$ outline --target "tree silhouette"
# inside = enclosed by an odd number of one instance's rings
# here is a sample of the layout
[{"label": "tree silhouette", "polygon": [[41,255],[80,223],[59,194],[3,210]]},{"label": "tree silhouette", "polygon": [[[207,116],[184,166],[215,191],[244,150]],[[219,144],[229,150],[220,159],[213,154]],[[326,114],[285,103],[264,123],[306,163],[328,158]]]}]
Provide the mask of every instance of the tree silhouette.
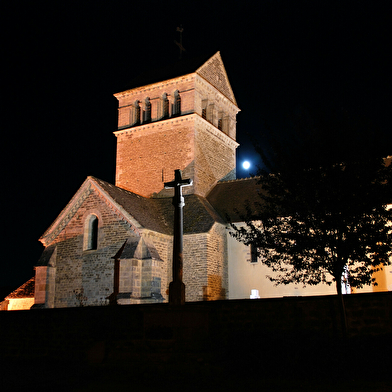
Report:
[{"label": "tree silhouette", "polygon": [[391,262],[392,244],[392,209],[387,208],[392,202],[392,163],[380,155],[382,140],[378,140],[374,130],[364,121],[355,123],[346,116],[321,116],[302,112],[292,120],[293,131],[279,138],[275,136],[268,139],[269,150],[256,145],[265,165],[258,173],[261,185],[260,200],[249,202],[247,207],[248,215],[243,217],[247,226],[239,227],[233,224],[233,236],[246,244],[254,244],[262,262],[274,271],[268,279],[278,284],[301,283],[305,285],[336,284],[337,293],[341,294],[341,276],[346,276],[351,287],[358,288],[368,284],[376,284],[372,274]]}]

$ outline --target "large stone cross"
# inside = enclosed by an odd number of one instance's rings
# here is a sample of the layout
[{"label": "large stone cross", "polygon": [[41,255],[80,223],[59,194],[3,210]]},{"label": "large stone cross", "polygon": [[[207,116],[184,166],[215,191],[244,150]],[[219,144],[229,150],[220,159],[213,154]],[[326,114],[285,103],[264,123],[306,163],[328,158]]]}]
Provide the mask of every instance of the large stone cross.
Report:
[{"label": "large stone cross", "polygon": [[172,204],[175,206],[174,219],[173,255],[173,280],[169,286],[169,304],[180,305],[185,303],[185,286],[182,280],[183,270],[183,208],[185,204],[182,194],[182,187],[192,185],[192,179],[182,179],[182,175],[180,170],[175,170],[175,180],[164,184],[165,188],[174,188],[175,191]]}]

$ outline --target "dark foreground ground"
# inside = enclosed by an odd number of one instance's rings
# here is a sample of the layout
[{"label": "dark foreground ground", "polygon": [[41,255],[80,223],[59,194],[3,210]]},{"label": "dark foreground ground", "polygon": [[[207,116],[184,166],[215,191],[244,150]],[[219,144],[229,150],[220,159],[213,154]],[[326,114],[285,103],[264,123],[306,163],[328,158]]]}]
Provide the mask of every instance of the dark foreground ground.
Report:
[{"label": "dark foreground ground", "polygon": [[392,392],[391,355],[392,340],[390,336],[382,338],[355,339],[345,343],[334,341],[329,343],[313,341],[275,342],[273,336],[268,342],[257,339],[239,338],[236,345],[217,347],[202,347],[198,350],[175,347],[175,342],[171,341],[153,340],[143,343],[143,347],[132,347],[130,355],[128,347],[108,347],[102,342],[91,348],[87,360],[79,358],[69,358],[65,361],[44,359],[31,362],[22,358],[10,360],[2,364],[1,379],[1,391],[23,391],[34,390],[43,392],[50,391],[129,391],[133,390],[154,391],[297,391],[326,391],[358,392],[379,391]]},{"label": "dark foreground ground", "polygon": [[51,392],[56,391],[152,391],[157,392],[176,391],[230,391],[251,392],[256,391],[341,392],[392,392],[392,293],[369,294],[345,297],[347,321],[347,339],[344,332],[338,297],[334,296],[188,303],[179,307],[163,304],[53,309],[9,312],[0,312],[0,392],[17,391]]}]

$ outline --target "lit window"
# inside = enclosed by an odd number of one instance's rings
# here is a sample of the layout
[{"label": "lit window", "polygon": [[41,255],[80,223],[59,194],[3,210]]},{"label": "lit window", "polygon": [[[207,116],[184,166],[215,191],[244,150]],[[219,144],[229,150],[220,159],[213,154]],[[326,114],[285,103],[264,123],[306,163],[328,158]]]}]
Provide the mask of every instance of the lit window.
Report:
[{"label": "lit window", "polygon": [[98,235],[98,217],[95,215],[90,215],[86,220],[85,224],[84,239],[84,249],[87,250],[92,250],[97,249]]}]

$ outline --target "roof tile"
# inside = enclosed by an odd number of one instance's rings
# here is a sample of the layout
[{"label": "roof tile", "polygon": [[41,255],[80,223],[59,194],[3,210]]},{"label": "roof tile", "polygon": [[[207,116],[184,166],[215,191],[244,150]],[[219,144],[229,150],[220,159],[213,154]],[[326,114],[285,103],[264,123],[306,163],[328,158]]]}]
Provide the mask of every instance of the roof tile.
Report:
[{"label": "roof tile", "polygon": [[246,204],[251,207],[252,212],[256,212],[257,204],[261,202],[259,194],[261,191],[261,185],[258,185],[259,177],[251,177],[253,178],[248,178],[222,182],[218,183],[211,191],[206,198],[212,206],[220,215],[223,219],[227,220],[228,218],[233,222],[237,222],[244,221],[244,217],[246,216]]},{"label": "roof tile", "polygon": [[19,298],[34,298],[35,284],[35,277],[32,277],[31,279],[26,282],[7,296],[6,299]]}]

